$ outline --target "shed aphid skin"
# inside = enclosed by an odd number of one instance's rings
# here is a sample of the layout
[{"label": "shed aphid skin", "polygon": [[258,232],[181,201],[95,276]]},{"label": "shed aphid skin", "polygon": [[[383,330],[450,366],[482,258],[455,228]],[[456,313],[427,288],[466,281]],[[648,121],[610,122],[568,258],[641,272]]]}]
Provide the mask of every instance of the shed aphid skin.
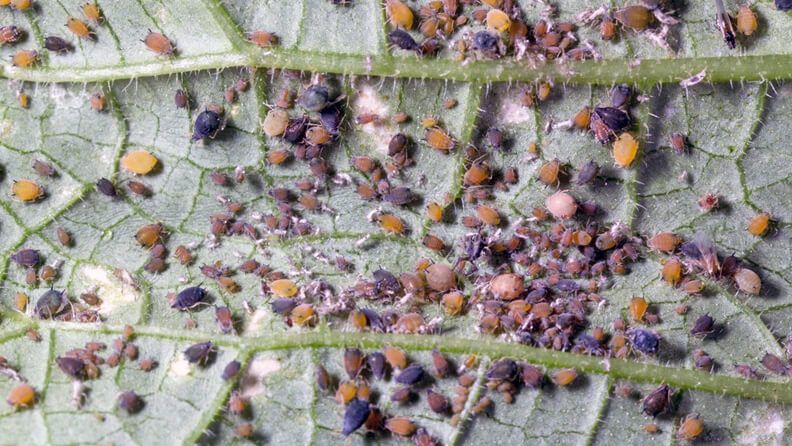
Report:
[{"label": "shed aphid skin", "polygon": [[172,42],[163,34],[149,30],[149,31],[142,41],[148,49],[158,55],[170,57],[174,55],[176,50]]},{"label": "shed aphid skin", "polygon": [[716,26],[720,32],[723,39],[729,49],[733,49],[736,48],[736,35],[733,28],[732,19],[726,10],[722,0],[715,0],[716,16]]}]

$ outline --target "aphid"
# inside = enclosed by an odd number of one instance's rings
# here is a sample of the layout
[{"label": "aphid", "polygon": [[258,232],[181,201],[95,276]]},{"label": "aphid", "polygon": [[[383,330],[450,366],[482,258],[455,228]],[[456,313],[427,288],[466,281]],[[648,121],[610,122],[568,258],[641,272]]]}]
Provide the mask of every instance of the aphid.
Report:
[{"label": "aphid", "polygon": [[223,130],[225,123],[219,112],[206,109],[197,116],[194,127],[193,134],[191,139],[193,142],[207,138],[214,139],[219,132]]},{"label": "aphid", "polygon": [[576,370],[572,368],[567,368],[556,371],[552,376],[552,380],[556,385],[563,386],[567,386],[573,383],[577,378],[578,374]]},{"label": "aphid", "polygon": [[156,166],[158,162],[157,158],[149,152],[141,149],[127,153],[121,160],[121,166],[125,169],[135,174],[141,175],[145,175],[151,172]]},{"label": "aphid", "polygon": [[629,133],[625,132],[618,136],[618,137],[613,144],[613,154],[615,163],[618,167],[625,168],[630,166],[637,155],[639,147],[638,141]]},{"label": "aphid", "polygon": [[629,309],[630,315],[632,319],[639,322],[643,320],[645,315],[648,308],[648,304],[646,300],[642,297],[636,297],[631,299],[629,305]]},{"label": "aphid", "polygon": [[365,360],[365,356],[361,350],[354,348],[350,349],[345,349],[344,354],[344,366],[347,373],[350,379],[355,379],[359,375],[362,370],[363,365]]},{"label": "aphid", "polygon": [[88,2],[82,5],[82,11],[86,18],[95,23],[98,24],[102,22],[104,18],[102,12],[99,7],[96,3]]},{"label": "aphid", "polygon": [[637,351],[644,354],[650,355],[657,352],[660,344],[660,339],[658,335],[648,330],[636,328],[629,331],[628,333],[632,347]]},{"label": "aphid", "polygon": [[264,48],[268,48],[274,46],[278,43],[278,37],[274,33],[258,30],[260,31],[256,31],[248,32],[246,35],[247,40],[252,43],[260,47]]},{"label": "aphid", "polygon": [[556,185],[559,181],[559,176],[561,169],[561,162],[557,159],[548,162],[541,166],[538,171],[538,177],[539,181],[548,186],[552,185]]},{"label": "aphid", "polygon": [[456,287],[456,274],[450,266],[444,263],[435,263],[427,268],[425,272],[427,285],[434,291],[444,292]]},{"label": "aphid", "polygon": [[616,25],[614,20],[610,16],[606,16],[600,23],[599,30],[601,38],[606,41],[609,41],[614,39],[616,35]]},{"label": "aphid", "polygon": [[214,349],[212,342],[203,342],[201,343],[197,343],[187,348],[183,353],[185,358],[189,363],[201,365],[202,366],[207,364],[210,359]]},{"label": "aphid", "polygon": [[389,233],[400,235],[405,232],[406,228],[404,224],[401,219],[392,214],[381,214],[378,219],[379,223],[383,230]]},{"label": "aphid", "polygon": [[761,212],[755,216],[750,219],[749,223],[747,228],[748,232],[755,236],[760,237],[765,235],[770,225],[770,214],[766,212]]},{"label": "aphid", "polygon": [[0,45],[8,43],[14,43],[18,41],[23,37],[24,33],[21,28],[13,25],[8,25],[0,27]]},{"label": "aphid", "polygon": [[43,281],[48,283],[53,281],[57,275],[57,270],[53,266],[49,265],[44,265],[40,273],[40,279]]},{"label": "aphid", "polygon": [[544,380],[544,374],[541,369],[535,366],[525,363],[519,363],[518,365],[520,372],[520,377],[527,388],[536,389],[540,388]]},{"label": "aphid", "polygon": [[689,414],[684,417],[677,431],[677,438],[690,441],[699,437],[704,431],[704,425],[700,418],[697,414]]},{"label": "aphid", "polygon": [[785,363],[781,358],[773,354],[769,353],[765,353],[763,357],[760,362],[765,368],[774,373],[780,375],[784,375],[788,373],[791,367]]},{"label": "aphid", "polygon": [[471,408],[471,413],[475,414],[479,414],[488,411],[492,404],[491,398],[485,396],[480,398],[478,402]]},{"label": "aphid", "polygon": [[663,384],[648,394],[642,401],[642,412],[650,416],[655,417],[667,411],[671,403],[671,390],[667,385]]},{"label": "aphid", "polygon": [[292,310],[290,314],[290,318],[293,323],[298,326],[312,325],[316,319],[316,313],[313,305],[305,303],[298,305]]},{"label": "aphid", "polygon": [[386,420],[385,426],[389,431],[395,435],[403,437],[408,437],[412,435],[417,430],[417,426],[409,418],[403,417],[391,417]]},{"label": "aphid", "polygon": [[38,175],[44,177],[50,177],[55,176],[57,172],[52,164],[48,162],[36,159],[32,166]]},{"label": "aphid", "polygon": [[299,290],[299,289],[295,282],[289,279],[279,279],[274,281],[269,284],[270,291],[277,296],[283,298],[289,298],[295,296]]},{"label": "aphid", "polygon": [[498,31],[496,32],[502,33],[508,31],[512,24],[511,20],[507,14],[501,10],[497,9],[490,9],[487,13],[485,21],[488,29]]},{"label": "aphid", "polygon": [[512,359],[502,359],[495,362],[487,371],[486,376],[489,381],[514,381],[517,377],[519,372],[517,364]]},{"label": "aphid", "polygon": [[712,358],[704,351],[700,349],[695,349],[692,353],[694,360],[694,365],[697,369],[705,371],[710,372],[714,371],[715,364]]},{"label": "aphid", "polygon": [[36,397],[36,392],[34,387],[26,383],[20,383],[13,388],[9,393],[6,400],[8,404],[16,409],[19,408],[26,408],[31,406],[35,403]]},{"label": "aphid", "polygon": [[32,180],[25,179],[20,180],[14,180],[11,191],[14,197],[24,202],[35,202],[44,196],[44,188]]},{"label": "aphid", "polygon": [[29,302],[29,299],[28,295],[22,292],[15,293],[15,307],[19,312],[24,313],[26,312],[27,306]]},{"label": "aphid", "polygon": [[734,367],[735,371],[742,376],[747,379],[759,379],[759,375],[757,373],[755,369],[746,364],[735,364]]},{"label": "aphid", "polygon": [[524,279],[519,275],[511,273],[507,273],[498,275],[491,280],[489,285],[490,291],[496,298],[509,301],[516,299],[524,292],[525,286]]},{"label": "aphid", "polygon": [[672,257],[667,259],[662,268],[662,274],[663,280],[674,286],[680,281],[682,272],[682,264],[680,260],[676,257]]},{"label": "aphid", "polygon": [[235,331],[234,326],[233,315],[230,309],[226,306],[219,306],[215,308],[215,319],[219,329],[223,334],[227,334],[231,333]]},{"label": "aphid", "polygon": [[133,180],[127,181],[127,186],[129,190],[136,194],[144,197],[149,196],[151,192],[147,185],[141,182]]},{"label": "aphid", "polygon": [[83,379],[85,376],[85,371],[86,363],[81,359],[74,357],[70,357],[56,357],[56,363],[58,366],[64,373],[72,378],[79,380]]},{"label": "aphid", "polygon": [[710,334],[714,331],[714,319],[708,314],[703,314],[696,319],[692,328],[691,329],[691,335],[698,337],[705,337]]},{"label": "aphid", "polygon": [[143,407],[144,403],[142,399],[133,391],[125,391],[119,395],[118,402],[119,408],[125,411],[129,414],[133,414],[139,412]]},{"label": "aphid", "polygon": [[776,8],[780,11],[787,11],[792,10],[792,0],[774,0],[774,4]]},{"label": "aphid", "polygon": [[12,55],[12,65],[17,67],[24,68],[29,67],[36,63],[38,59],[38,52],[34,50],[21,50]]},{"label": "aphid", "polygon": [[736,36],[733,28],[731,16],[728,13],[725,8],[722,0],[715,0],[716,10],[716,26],[720,32],[724,41],[727,45],[728,48],[733,49],[736,47]]},{"label": "aphid", "polygon": [[747,268],[741,267],[734,273],[734,279],[739,291],[752,295],[757,295],[760,293],[762,285],[760,277],[753,271]]},{"label": "aphid", "polygon": [[594,134],[596,140],[604,145],[613,140],[616,134],[620,133],[631,124],[630,116],[624,111],[618,108],[612,107],[595,107],[594,111],[591,116],[589,127]]},{"label": "aphid", "polygon": [[464,297],[461,293],[457,292],[451,292],[443,295],[441,302],[444,311],[446,315],[451,316],[455,316],[459,315],[462,311],[464,304]]},{"label": "aphid", "polygon": [[10,256],[10,259],[19,265],[23,267],[32,268],[36,267],[41,261],[41,257],[38,250],[30,249],[21,249]]},{"label": "aphid", "polygon": [[149,372],[155,368],[156,368],[158,364],[157,363],[153,358],[145,358],[140,361],[139,366],[142,371]]},{"label": "aphid", "polygon": [[423,367],[419,364],[411,364],[411,365],[402,370],[402,371],[399,375],[395,377],[395,382],[406,385],[413,385],[418,383],[424,378],[425,374]]},{"label": "aphid", "polygon": [[698,200],[698,205],[700,209],[704,212],[709,212],[719,207],[719,196],[716,194],[707,192]]},{"label": "aphid", "polygon": [[125,357],[126,356],[129,360],[133,360],[133,361],[137,359],[139,354],[139,350],[137,346],[131,343],[126,345],[123,351]]},{"label": "aphid", "polygon": [[473,186],[480,185],[490,179],[491,175],[489,167],[486,162],[474,162],[466,171],[463,177],[463,184],[467,186]]},{"label": "aphid", "polygon": [[674,252],[682,241],[681,237],[671,232],[660,232],[655,235],[646,242],[648,247],[657,251],[668,253]]},{"label": "aphid", "polygon": [[634,31],[639,32],[646,30],[654,21],[654,17],[650,9],[642,5],[632,5],[615,11],[614,17],[621,25]]},{"label": "aphid", "polygon": [[179,292],[174,300],[171,304],[171,308],[182,310],[188,310],[194,308],[202,303],[207,294],[206,290],[198,286],[193,287],[189,287]]},{"label": "aphid", "polygon": [[676,132],[671,135],[671,146],[674,151],[679,155],[683,154],[686,150],[688,145],[686,136],[683,133]]},{"label": "aphid", "polygon": [[232,414],[238,416],[242,414],[246,411],[247,407],[247,403],[245,399],[241,397],[238,391],[233,391],[229,397],[228,406],[228,412]]},{"label": "aphid", "polygon": [[42,319],[47,318],[51,319],[62,311],[68,303],[68,301],[65,297],[65,291],[58,291],[51,289],[45,292],[38,300],[35,307],[35,314]]},{"label": "aphid", "polygon": [[143,42],[149,50],[159,55],[172,56],[175,52],[175,48],[172,42],[163,34],[149,30],[148,34],[144,38]]},{"label": "aphid", "polygon": [[425,135],[425,140],[428,145],[434,149],[443,152],[447,152],[453,149],[455,145],[454,139],[445,131],[438,127],[433,127],[426,130]]},{"label": "aphid", "polygon": [[33,4],[32,0],[11,0],[10,4],[9,6],[13,9],[17,10],[22,11],[30,9]]},{"label": "aphid", "polygon": [[402,206],[406,205],[414,201],[416,197],[410,188],[406,187],[394,187],[396,188],[391,188],[389,192],[382,195],[383,200],[392,204]]},{"label": "aphid", "polygon": [[575,183],[578,185],[583,185],[591,183],[597,176],[599,172],[600,167],[598,163],[592,160],[590,160],[585,164],[581,167],[576,178]]},{"label": "aphid", "polygon": [[403,50],[410,51],[414,51],[418,52],[420,49],[420,47],[410,34],[400,29],[398,29],[388,33],[387,38],[388,42],[395,47]]},{"label": "aphid", "polygon": [[241,363],[236,360],[231,360],[224,368],[221,376],[224,381],[228,381],[235,378],[239,372],[241,368]]},{"label": "aphid", "polygon": [[67,28],[76,36],[80,38],[84,38],[92,40],[96,39],[96,35],[87,24],[83,21],[79,19],[73,17],[69,17],[66,24]]},{"label": "aphid", "polygon": [[48,50],[60,54],[62,54],[73,50],[73,46],[67,41],[60,37],[54,36],[49,36],[45,38],[44,47]]},{"label": "aphid", "polygon": [[403,28],[408,30],[412,29],[414,21],[414,16],[412,10],[404,3],[400,0],[385,0],[385,7],[390,24],[394,27],[399,28]]},{"label": "aphid", "polygon": [[545,201],[545,206],[556,219],[568,219],[574,216],[578,209],[578,205],[575,199],[571,195],[564,191],[558,191],[547,197]]},{"label": "aphid", "polygon": [[161,223],[155,223],[151,224],[148,224],[141,227],[136,231],[135,238],[138,243],[143,247],[147,248],[151,248],[158,242],[162,240],[163,232],[163,227]]},{"label": "aphid", "polygon": [[397,369],[402,369],[406,368],[407,360],[406,355],[404,351],[395,347],[383,347],[383,353],[387,361],[392,368]]},{"label": "aphid", "polygon": [[91,108],[97,111],[101,111],[105,110],[106,106],[106,99],[105,95],[101,92],[97,92],[92,94],[89,101]]},{"label": "aphid", "polygon": [[371,410],[368,402],[354,397],[349,403],[345,412],[342,431],[342,435],[348,436],[353,432],[360,428],[369,416]]},{"label": "aphid", "polygon": [[188,108],[190,101],[189,95],[182,89],[177,89],[174,95],[174,103],[177,108]]}]

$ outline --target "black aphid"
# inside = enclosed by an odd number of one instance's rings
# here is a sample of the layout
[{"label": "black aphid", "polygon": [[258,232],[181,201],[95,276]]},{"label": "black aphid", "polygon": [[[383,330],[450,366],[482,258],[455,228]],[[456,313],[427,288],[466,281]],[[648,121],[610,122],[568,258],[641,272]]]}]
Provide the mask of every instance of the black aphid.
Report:
[{"label": "black aphid", "polygon": [[642,411],[649,416],[655,417],[667,411],[670,405],[671,399],[671,392],[669,387],[664,384],[654,390],[645,397],[642,403]]},{"label": "black aphid", "polygon": [[388,155],[393,156],[398,154],[404,151],[408,143],[408,139],[407,136],[401,133],[398,133],[393,136],[389,142],[388,149]]},{"label": "black aphid", "polygon": [[653,354],[657,352],[660,342],[659,336],[650,331],[642,329],[634,329],[629,332],[630,341],[634,349],[644,354]]},{"label": "black aphid", "polygon": [[591,183],[595,179],[599,172],[600,167],[598,163],[592,160],[582,166],[574,182],[578,185],[583,185]]},{"label": "black aphid", "polygon": [[30,249],[22,249],[11,255],[11,260],[21,266],[31,268],[36,266],[40,263],[41,259],[38,250]]},{"label": "black aphid", "polygon": [[602,144],[606,144],[612,141],[616,134],[619,133],[631,124],[631,119],[628,113],[620,109],[613,107],[596,107],[591,116],[590,123],[590,128],[594,134],[597,141]]},{"label": "black aphid", "polygon": [[236,360],[231,360],[225,367],[223,371],[221,376],[223,380],[227,381],[233,379],[239,372],[241,367],[241,363]]},{"label": "black aphid", "polygon": [[632,91],[628,85],[623,84],[615,86],[610,93],[611,103],[612,107],[621,108],[627,105],[630,99]]},{"label": "black aphid", "polygon": [[415,196],[409,187],[395,187],[391,188],[389,192],[383,195],[383,199],[388,202],[392,204],[399,205],[405,205],[410,203],[415,200]]},{"label": "black aphid", "polygon": [[284,316],[290,314],[293,309],[298,305],[295,299],[285,298],[281,298],[279,299],[275,299],[271,301],[272,311],[277,314]]},{"label": "black aphid", "polygon": [[323,108],[320,112],[320,121],[323,127],[329,132],[334,135],[338,134],[340,125],[342,124],[343,112],[339,104],[333,104]]},{"label": "black aphid", "polygon": [[126,411],[127,413],[132,414],[139,412],[143,407],[144,404],[141,398],[133,391],[127,391],[120,394],[118,398],[118,403],[120,408]]},{"label": "black aphid", "polygon": [[198,286],[187,288],[179,292],[170,307],[180,310],[186,310],[191,309],[202,303],[203,300],[206,296],[206,290]]},{"label": "black aphid", "polygon": [[503,359],[496,362],[487,370],[486,375],[487,379],[491,381],[512,381],[516,379],[519,373],[517,364],[512,359]]},{"label": "black aphid", "polygon": [[384,332],[386,328],[384,323],[381,317],[374,310],[366,308],[361,308],[360,310],[366,317],[368,326],[371,331]]},{"label": "black aphid", "polygon": [[419,364],[412,364],[404,369],[395,379],[395,381],[401,384],[408,385],[413,385],[419,383],[424,377],[425,373],[423,367]]},{"label": "black aphid", "polygon": [[100,178],[96,184],[97,190],[104,195],[109,197],[116,198],[117,196],[117,192],[115,187],[113,183],[109,180],[105,178]]},{"label": "black aphid", "polygon": [[493,51],[497,48],[498,38],[496,35],[486,31],[480,31],[473,35],[473,48],[483,51]]},{"label": "black aphid", "polygon": [[40,318],[51,318],[58,315],[66,306],[66,300],[64,297],[65,291],[59,291],[52,289],[45,292],[38,300],[35,307],[36,315]]},{"label": "black aphid", "polygon": [[208,137],[213,139],[222,128],[223,126],[223,120],[219,113],[209,110],[205,110],[199,114],[196,119],[193,132],[192,141],[197,141]]},{"label": "black aphid", "polygon": [[210,342],[204,342],[195,344],[187,348],[183,353],[188,362],[201,365],[206,365],[209,361],[210,357],[214,350],[214,345]]},{"label": "black aphid", "polygon": [[302,115],[302,117],[291,120],[288,125],[283,135],[283,139],[291,143],[295,144],[299,142],[304,138],[307,128],[309,121],[308,117]]},{"label": "black aphid", "polygon": [[380,380],[384,378],[386,372],[386,368],[385,364],[386,360],[384,355],[380,352],[372,352],[367,355],[366,361],[369,368],[372,374],[375,378]]},{"label": "black aphid", "polygon": [[368,417],[370,412],[369,403],[365,401],[355,398],[348,405],[344,416],[342,434],[346,437],[361,427]]},{"label": "black aphid", "polygon": [[503,149],[503,133],[499,128],[492,127],[487,130],[486,134],[486,138],[488,142],[493,149],[498,150]]},{"label": "black aphid", "polygon": [[691,330],[691,335],[698,337],[705,337],[710,334],[714,331],[714,324],[715,320],[708,314],[703,314],[696,319]]},{"label": "black aphid", "polygon": [[402,50],[415,51],[419,50],[419,46],[409,33],[405,31],[400,29],[396,29],[388,34],[387,38],[389,43],[394,46]]},{"label": "black aphid", "polygon": [[389,294],[395,294],[401,289],[401,285],[397,278],[391,273],[383,269],[374,270],[373,276],[375,280],[375,288],[378,294],[388,293]]},{"label": "black aphid", "polygon": [[792,0],[775,0],[774,3],[776,8],[781,11],[787,11],[792,10]]},{"label": "black aphid", "polygon": [[327,88],[321,85],[316,84],[309,87],[302,93],[297,102],[305,110],[312,112],[318,112],[323,109],[328,105],[329,97],[329,92]]},{"label": "black aphid", "polygon": [[45,38],[45,48],[50,51],[57,53],[65,53],[73,50],[73,46],[67,41],[62,38],[55,36],[49,36]]},{"label": "black aphid", "polygon": [[85,362],[81,359],[72,357],[57,357],[56,362],[58,366],[64,373],[73,378],[78,379],[84,379]]}]

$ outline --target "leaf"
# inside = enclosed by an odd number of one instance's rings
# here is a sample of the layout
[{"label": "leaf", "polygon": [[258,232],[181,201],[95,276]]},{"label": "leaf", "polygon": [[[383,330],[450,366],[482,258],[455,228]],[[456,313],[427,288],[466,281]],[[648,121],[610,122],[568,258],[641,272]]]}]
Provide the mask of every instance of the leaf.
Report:
[{"label": "leaf", "polygon": [[[395,345],[429,370],[435,348],[457,368],[477,356],[467,371],[475,377],[459,415],[435,414],[426,404],[428,386],[452,399],[458,391],[456,378],[432,378],[406,406],[390,401],[396,381],[368,379],[373,401],[388,416],[407,416],[443,444],[546,443],[558,444],[673,443],[682,416],[698,412],[705,423],[704,443],[779,444],[786,437],[792,400],[788,377],[777,377],[758,365],[765,352],[786,357],[781,343],[791,330],[790,161],[785,145],[790,109],[788,37],[792,21],[767,2],[752,5],[761,24],[752,38],[738,37],[740,51],[729,51],[713,28],[711,3],[678,5],[680,22],[667,39],[673,51],[656,46],[645,33],[623,32],[611,44],[600,41],[596,28],[578,24],[579,40],[593,42],[602,60],[556,61],[472,58],[461,64],[447,47],[434,59],[387,47],[387,17],[379,0],[357,0],[345,7],[326,0],[260,1],[100,2],[105,23],[91,26],[97,40],[77,39],[63,25],[83,1],[41,1],[29,12],[0,8],[0,23],[20,26],[27,34],[19,43],[0,46],[6,89],[0,90],[0,239],[3,287],[0,296],[0,354],[11,368],[0,367],[0,396],[16,386],[12,369],[38,390],[36,404],[27,410],[0,407],[0,437],[11,443],[50,444],[243,444],[236,430],[244,422],[256,427],[252,442],[278,444],[396,443],[394,436],[356,433],[345,439],[341,434],[345,408],[316,385],[315,370],[322,364],[337,383],[347,377],[342,358],[347,347],[371,352]],[[536,181],[539,166],[557,158],[574,174],[591,159],[603,167],[595,186],[562,183],[579,201],[594,200],[601,210],[593,219],[605,225],[620,222],[642,237],[669,230],[691,239],[696,231],[710,235],[722,256],[734,253],[762,277],[762,293],[749,299],[724,280],[707,280],[702,296],[689,296],[659,279],[665,255],[646,253],[624,273],[599,284],[603,304],[591,307],[584,333],[628,317],[629,299],[643,295],[660,321],[652,326],[663,338],[658,355],[610,359],[531,346],[479,332],[480,309],[474,305],[458,317],[445,317],[440,305],[354,299],[359,308],[420,312],[440,327],[439,334],[358,333],[346,319],[346,311],[322,315],[314,328],[291,327],[271,309],[265,280],[251,274],[233,274],[242,292],[231,293],[198,270],[219,261],[234,267],[250,257],[296,280],[305,293],[314,279],[325,280],[334,298],[380,268],[397,274],[412,271],[420,258],[453,264],[463,251],[462,240],[471,230],[458,222],[473,213],[463,182],[468,144],[481,148],[495,168],[515,167],[519,183],[495,190],[489,203],[501,212],[503,235],[530,218],[556,188]],[[268,163],[267,155],[294,145],[262,134],[261,123],[285,88],[299,94],[314,78],[341,95],[347,118],[338,139],[322,152],[332,173],[318,183],[322,212],[298,211],[311,226],[304,235],[281,237],[253,217],[281,212],[269,191],[313,176],[307,162]],[[587,133],[563,127],[582,107],[608,104],[611,85],[625,82],[637,85],[643,98],[630,109],[641,151],[630,169],[615,168],[609,151]],[[372,176],[355,169],[353,157],[366,155],[386,163],[389,139],[398,131],[408,134],[413,164],[391,179],[392,186],[411,186],[421,199],[407,207],[361,200],[350,181],[367,182]],[[27,271],[9,258],[21,248],[37,249],[58,272],[51,286],[66,293],[75,309],[87,319],[95,309],[101,322],[50,320],[34,316],[33,304],[51,285],[25,283]],[[549,376],[559,368],[575,368],[581,376],[570,387],[547,384],[538,390],[521,387],[510,405],[503,393],[487,388],[486,370],[502,357],[537,364]],[[99,365],[100,377],[85,381],[76,407],[74,381],[58,368],[54,359],[91,341],[108,344],[99,356],[108,359],[129,324],[140,357],[121,359],[119,366]],[[205,286],[211,304],[232,309],[238,334],[222,334],[211,306],[184,313],[172,309],[168,296],[189,285]],[[229,201],[243,204],[242,218],[255,222],[260,237],[208,237],[210,220]],[[150,256],[133,238],[140,226],[161,221],[167,232],[167,269],[155,275],[144,270]],[[190,142],[195,117],[212,104],[224,104],[228,125],[214,140]],[[447,155],[422,144],[421,118],[435,115],[458,144]],[[674,410],[655,419],[642,414],[640,399],[664,382],[674,389]],[[142,148],[158,157],[158,166],[150,175],[134,177],[120,167],[121,156]],[[14,180],[33,178],[47,191],[40,203],[22,203],[10,195]],[[410,231],[404,236],[386,235],[370,218],[376,208],[399,216]],[[173,58],[157,56],[140,42],[150,30],[165,34],[178,48]],[[206,367],[188,363],[182,352],[192,344],[209,341],[218,348]],[[766,237],[754,237],[745,230],[748,220],[761,211],[771,212],[774,224]],[[538,81],[554,83],[549,99],[527,108],[519,98]],[[703,339],[689,335],[694,320],[706,312],[717,320],[717,333]],[[145,401],[141,413],[129,414],[118,408],[117,396],[132,389]],[[41,60],[31,68],[12,67],[10,56],[20,49],[38,49]],[[279,45],[262,49],[246,41],[246,33],[258,30],[276,33]],[[67,37],[74,51],[57,55],[42,49],[45,36]],[[713,374],[694,369],[693,350],[704,349],[717,364]],[[573,20],[586,6],[567,0],[557,2],[559,20]],[[453,202],[439,225],[426,219],[425,204]],[[122,194],[117,200],[98,193],[95,184],[99,177],[111,178]],[[431,232],[444,240],[451,250],[442,255],[423,246],[423,237]],[[244,76],[252,85],[229,104],[222,93]],[[217,171],[232,177],[243,168],[246,181],[218,187],[210,176]],[[53,164],[58,175],[40,179],[30,167],[36,158]],[[720,196],[721,207],[703,214],[696,201],[707,192]],[[541,3],[522,1],[518,4],[532,26],[543,12]],[[765,379],[745,380],[733,370],[736,363],[757,367]],[[687,135],[688,153],[677,156],[669,145],[675,131]],[[178,245],[191,246],[195,263],[182,266],[172,255]],[[242,362],[242,375],[225,382],[220,374],[231,359]],[[250,405],[243,415],[232,414],[227,405],[237,391]],[[487,129],[502,130],[507,149],[491,151]],[[192,107],[181,110],[172,103],[177,88],[189,92]],[[144,181],[152,193],[144,198],[127,190],[129,180]],[[80,295],[93,290],[103,302],[85,311]],[[360,125],[350,122],[365,113],[377,113],[383,123]],[[96,111],[88,105],[94,93],[105,94],[107,110]],[[684,89],[677,83],[704,70],[705,81]],[[399,127],[389,119],[404,110],[412,120]],[[74,244],[64,247],[58,240],[58,228],[69,232]],[[452,40],[484,27],[472,23],[457,31]],[[17,292],[29,295],[28,308],[19,312]],[[335,266],[336,255],[353,264],[348,271]],[[468,299],[476,286],[464,278],[462,289]],[[476,406],[486,397],[494,403],[484,414]],[[21,92],[30,95],[30,109],[18,105]],[[140,369],[147,357],[158,363],[150,372]],[[660,426],[657,435],[643,431],[647,422]],[[532,142],[539,147],[536,160],[526,150]],[[619,396],[626,384],[635,389],[631,397]],[[691,307],[684,315],[675,311],[681,303]]]}]

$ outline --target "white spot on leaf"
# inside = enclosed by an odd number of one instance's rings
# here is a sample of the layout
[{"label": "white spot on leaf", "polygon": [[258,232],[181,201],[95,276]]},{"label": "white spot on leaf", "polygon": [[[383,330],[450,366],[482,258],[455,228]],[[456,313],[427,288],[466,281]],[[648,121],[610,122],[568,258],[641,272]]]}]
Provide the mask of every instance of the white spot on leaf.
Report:
[{"label": "white spot on leaf", "polygon": [[134,302],[139,298],[138,292],[131,287],[123,284],[113,276],[111,272],[101,267],[93,265],[83,265],[77,272],[78,278],[87,285],[86,288],[94,288],[98,296],[103,300],[99,310],[101,314],[112,314],[113,310],[119,307],[125,306]]},{"label": "white spot on leaf", "polygon": [[172,362],[168,372],[168,375],[176,377],[183,377],[189,375],[191,368],[190,364],[180,351],[177,358],[177,359]]},{"label": "white spot on leaf", "polygon": [[250,398],[264,392],[265,388],[263,381],[266,377],[280,370],[281,366],[280,361],[269,358],[257,358],[251,362],[245,374],[240,381],[241,396],[245,398]]},{"label": "white spot on leaf", "polygon": [[498,121],[502,122],[505,124],[521,124],[534,121],[535,119],[533,110],[513,100],[504,100],[498,113]]},{"label": "white spot on leaf", "polygon": [[769,408],[766,413],[756,414],[749,414],[745,424],[746,428],[737,439],[737,444],[744,445],[755,445],[759,444],[776,445],[784,444],[784,428],[785,422],[783,414],[776,410]]},{"label": "white spot on leaf", "polygon": [[[389,107],[382,101],[377,92],[373,87],[367,85],[362,87],[358,91],[353,107],[356,115],[365,114],[374,114],[380,117],[380,119],[387,119],[389,115]],[[371,136],[374,140],[377,150],[384,154],[387,154],[388,145],[395,132],[389,129],[381,123],[369,123],[359,127],[365,133]]]}]

